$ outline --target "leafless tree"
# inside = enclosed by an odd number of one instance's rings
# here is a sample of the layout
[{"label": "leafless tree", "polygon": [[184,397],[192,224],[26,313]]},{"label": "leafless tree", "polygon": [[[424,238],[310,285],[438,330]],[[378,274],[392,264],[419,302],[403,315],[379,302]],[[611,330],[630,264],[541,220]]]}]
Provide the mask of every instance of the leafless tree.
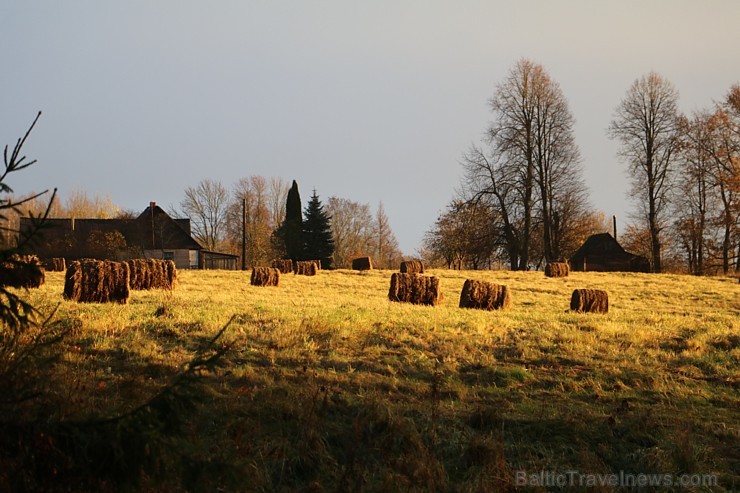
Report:
[{"label": "leafless tree", "polygon": [[490,266],[494,260],[499,260],[496,238],[492,233],[491,223],[495,222],[495,212],[482,202],[475,202],[458,199],[452,201],[448,206],[446,211],[439,216],[432,229],[425,234],[424,246],[425,250],[431,253],[431,261],[441,260],[449,268],[460,269],[469,268],[474,270]]},{"label": "leafless tree", "polygon": [[374,238],[373,218],[369,204],[361,204],[344,198],[331,197],[327,200],[326,211],[331,218],[331,230],[334,243],[333,264],[335,268],[349,268],[353,257],[368,255],[373,251]]},{"label": "leafless tree", "polygon": [[60,212],[66,217],[101,219],[109,219],[115,217],[119,209],[113,202],[111,198],[108,194],[102,195],[96,193],[91,195],[81,189],[77,189],[71,191],[64,202],[64,206]]},{"label": "leafless tree", "polygon": [[288,192],[290,188],[290,184],[285,179],[278,177],[272,177],[268,179],[268,205],[271,217],[271,223],[273,230],[277,229],[284,220],[286,216],[286,203]]},{"label": "leafless tree", "polygon": [[207,179],[201,181],[194,187],[188,187],[185,191],[185,197],[180,203],[180,211],[176,211],[177,215],[181,214],[191,219],[192,230],[194,238],[200,242],[206,249],[213,250],[217,249],[223,240],[225,234],[229,194],[226,188],[218,181]]},{"label": "leafless tree", "polygon": [[397,240],[391,228],[389,219],[386,214],[382,202],[380,202],[377,209],[373,226],[373,251],[371,256],[377,263],[379,268],[394,268],[399,264],[402,259],[402,254],[398,246]]},{"label": "leafless tree", "polygon": [[473,145],[463,157],[463,166],[465,170],[464,183],[464,193],[470,198],[466,199],[473,203],[481,203],[496,211],[497,221],[489,224],[493,236],[500,242],[508,257],[511,270],[526,269],[523,237],[532,233],[526,229],[524,217],[526,209],[521,202],[522,194],[515,167],[505,166],[499,153],[495,148],[490,148],[488,154],[480,147]]},{"label": "leafless tree", "polygon": [[268,265],[270,261],[278,256],[273,250],[272,234],[284,217],[285,202],[288,186],[284,179],[276,178],[269,178],[254,175],[239,179],[232,187],[231,195],[226,214],[226,240],[224,248],[234,254],[241,255],[243,234],[244,232],[246,261],[246,266]]},{"label": "leafless tree", "polygon": [[669,198],[674,163],[679,142],[678,135],[678,93],[671,83],[654,71],[634,81],[626,95],[617,108],[608,129],[609,136],[620,141],[619,155],[628,165],[632,182],[632,195],[638,202],[640,216],[645,222],[650,233],[652,265],[654,272],[661,272],[661,233],[666,226],[665,216],[668,210]]},{"label": "leafless tree", "polygon": [[[562,256],[563,227],[576,219],[562,215],[581,213],[587,206],[587,194],[580,165],[580,153],[573,134],[574,120],[559,85],[553,81],[541,65],[522,58],[498,87],[489,103],[495,119],[488,127],[486,149],[474,145],[463,157],[465,172],[465,192],[474,201],[483,201],[498,212],[500,235],[504,240],[512,269],[527,270],[530,265],[533,253],[549,261]],[[541,247],[532,244],[535,236],[539,236]]]},{"label": "leafless tree", "polygon": [[711,116],[706,111],[694,115],[691,120],[684,117],[680,118],[681,140],[680,151],[678,155],[678,170],[676,182],[676,197],[673,206],[675,220],[673,225],[677,239],[687,254],[689,272],[696,275],[703,275],[705,268],[706,247],[709,240],[711,212],[716,206],[716,193],[713,187],[711,174],[712,160],[709,152],[711,128],[710,122]]}]

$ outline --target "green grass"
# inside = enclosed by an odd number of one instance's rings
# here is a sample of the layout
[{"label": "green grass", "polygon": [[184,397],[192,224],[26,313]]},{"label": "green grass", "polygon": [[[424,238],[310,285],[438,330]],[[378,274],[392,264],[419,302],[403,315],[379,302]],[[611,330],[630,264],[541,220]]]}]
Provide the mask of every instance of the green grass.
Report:
[{"label": "green grass", "polygon": [[[548,279],[541,273],[431,271],[439,277],[444,298],[437,308],[390,303],[386,298],[391,271],[321,271],[317,277],[283,275],[277,288],[249,286],[249,272],[180,271],[175,291],[133,292],[128,305],[76,304],[62,300],[63,274],[48,272],[46,285],[27,296],[47,312],[59,304],[57,318],[81,326],[65,344],[65,353],[57,371],[66,404],[52,411],[52,418],[77,419],[84,415],[111,415],[132,409],[170,381],[205,343],[234,316],[225,336],[231,347],[219,371],[202,375],[211,390],[203,405],[192,411],[187,424],[193,459],[213,465],[213,473],[186,478],[192,489],[206,491],[514,491],[516,471],[579,471],[583,473],[716,473],[720,484],[710,489],[686,488],[681,491],[729,491],[740,489],[740,290],[736,279],[617,273],[572,273],[568,278]],[[505,313],[458,309],[459,294],[466,278],[496,282],[510,287],[514,306]],[[578,314],[568,311],[571,292],[574,288],[602,288],[609,292],[609,314]],[[179,491],[181,478],[164,475],[144,482],[163,491]],[[614,491],[607,487],[582,491]]]}]

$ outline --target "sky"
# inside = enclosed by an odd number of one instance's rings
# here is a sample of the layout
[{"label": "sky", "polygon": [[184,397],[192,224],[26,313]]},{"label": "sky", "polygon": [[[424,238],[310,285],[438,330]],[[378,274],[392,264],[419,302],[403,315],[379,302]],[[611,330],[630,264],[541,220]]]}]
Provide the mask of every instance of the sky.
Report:
[{"label": "sky", "polygon": [[740,80],[740,2],[735,0],[493,1],[360,1],[136,0],[0,0],[0,143],[14,145],[40,110],[44,112],[23,151],[38,163],[6,179],[17,194],[57,187],[62,198],[77,190],[108,197],[122,208],[141,212],[152,200],[166,208],[180,204],[186,189],[209,177],[230,188],[240,178],[253,175],[297,180],[304,205],[314,189],[324,202],[333,195],[377,207],[381,201],[403,253],[414,255],[434,221],[452,199],[462,177],[461,157],[471,144],[479,142],[492,117],[487,102],[518,59],[526,58],[542,65],[561,88],[576,120],[575,132],[592,206],[625,225],[632,207],[625,165],[617,157],[617,143],[607,138],[606,129],[617,106],[634,80],[654,70],[678,88],[680,110],[688,114],[715,104]]}]

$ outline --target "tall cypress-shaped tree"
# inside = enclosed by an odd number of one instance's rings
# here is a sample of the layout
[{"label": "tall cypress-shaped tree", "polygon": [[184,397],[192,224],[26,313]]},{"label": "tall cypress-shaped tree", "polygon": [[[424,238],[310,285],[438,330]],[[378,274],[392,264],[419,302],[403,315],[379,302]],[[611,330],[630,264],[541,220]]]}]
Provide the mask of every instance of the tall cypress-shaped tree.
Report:
[{"label": "tall cypress-shaped tree", "polygon": [[287,257],[294,260],[299,260],[303,259],[303,245],[302,234],[303,224],[301,202],[297,182],[294,180],[287,196],[286,205],[286,217],[280,232],[284,242]]},{"label": "tall cypress-shaped tree", "polygon": [[334,250],[334,244],[330,226],[330,216],[324,211],[322,203],[314,190],[311,198],[305,210],[305,214],[302,231],[304,246],[304,255],[306,259],[316,259],[320,260],[323,268],[331,268],[332,257]]}]

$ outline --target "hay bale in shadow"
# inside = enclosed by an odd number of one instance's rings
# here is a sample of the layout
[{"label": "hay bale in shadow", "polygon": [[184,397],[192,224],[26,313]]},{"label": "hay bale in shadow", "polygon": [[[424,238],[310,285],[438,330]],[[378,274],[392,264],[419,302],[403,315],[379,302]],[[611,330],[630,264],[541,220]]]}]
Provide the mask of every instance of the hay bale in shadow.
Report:
[{"label": "hay bale in shadow", "polygon": [[295,274],[299,275],[303,275],[312,276],[316,275],[320,268],[317,261],[312,260],[310,261],[299,261],[295,262]]},{"label": "hay bale in shadow", "polygon": [[442,298],[439,290],[439,279],[433,276],[424,276],[415,274],[401,273],[392,273],[388,297],[390,301],[436,306]]},{"label": "hay bale in shadow", "polygon": [[579,312],[604,313],[608,313],[608,295],[606,291],[594,289],[577,289],[572,293],[570,309]]},{"label": "hay bale in shadow", "polygon": [[53,272],[62,272],[66,271],[66,262],[64,258],[49,258],[41,260],[41,264],[46,271]]},{"label": "hay bale in shadow", "polygon": [[402,261],[400,265],[400,272],[410,274],[424,274],[424,267],[423,263],[419,260],[412,260],[410,261]]},{"label": "hay bale in shadow", "polygon": [[570,270],[568,263],[564,262],[551,262],[546,265],[545,270],[545,276],[554,278],[559,277],[568,277]]},{"label": "hay bale in shadow", "polygon": [[280,270],[276,268],[266,267],[253,267],[250,280],[250,284],[256,286],[278,286],[280,274]]},{"label": "hay bale in shadow", "polygon": [[372,270],[373,268],[371,259],[368,255],[364,257],[359,257],[352,260],[352,270]]},{"label": "hay bale in shadow", "polygon": [[170,260],[150,259],[133,259],[127,261],[130,271],[130,288],[134,290],[166,289],[173,290],[176,279],[176,268],[174,262]]},{"label": "hay bale in shadow", "polygon": [[461,293],[459,307],[489,310],[500,309],[508,309],[511,305],[510,293],[507,286],[483,281],[479,281],[468,279],[465,282]]},{"label": "hay bale in shadow", "polygon": [[273,268],[277,268],[282,274],[286,274],[291,273],[294,271],[293,261],[290,259],[276,259],[272,261],[271,266]]},{"label": "hay bale in shadow", "polygon": [[45,280],[45,275],[44,270],[37,256],[33,255],[26,255],[22,256],[15,254],[0,264],[0,286],[20,288],[37,288],[44,284]]},{"label": "hay bale in shadow", "polygon": [[103,261],[88,259],[74,261],[68,266],[65,276],[64,298],[70,300],[78,302],[88,302],[103,303],[110,302],[127,303],[130,293],[130,271],[129,264],[125,262]]}]

